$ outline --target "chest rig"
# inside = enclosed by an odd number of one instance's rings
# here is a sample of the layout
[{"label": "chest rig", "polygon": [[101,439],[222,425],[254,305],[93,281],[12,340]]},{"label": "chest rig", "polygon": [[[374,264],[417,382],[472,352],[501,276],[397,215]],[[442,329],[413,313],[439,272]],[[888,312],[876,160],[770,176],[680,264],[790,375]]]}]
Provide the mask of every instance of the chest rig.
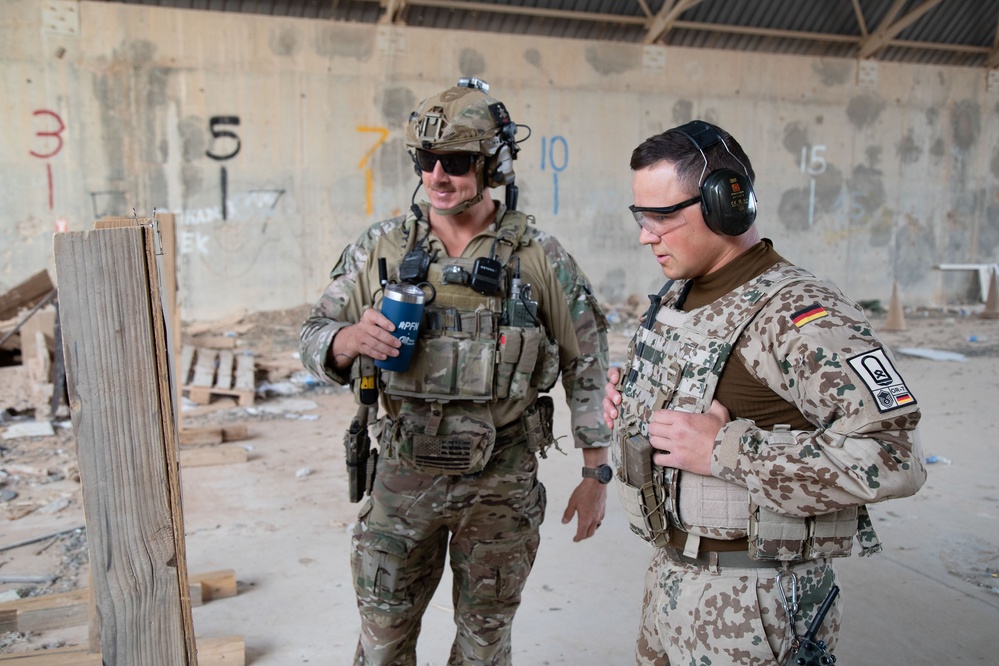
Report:
[{"label": "chest rig", "polygon": [[[732,540],[748,536],[749,554],[754,558],[792,561],[849,555],[853,537],[858,531],[858,516],[862,522],[861,537],[878,539],[865,529],[869,524],[864,507],[807,518],[788,517],[751,503],[746,488],[718,478],[654,465],[647,430],[654,411],[665,409],[702,413],[710,407],[721,373],[739,336],[761,310],[784,286],[813,277],[805,271],[782,263],[709,305],[686,313],[678,309],[689,283],[667,285],[660,299],[656,299],[630,345],[628,359],[617,388],[622,393],[621,425],[616,435],[619,489],[632,531],[659,548],[669,543],[671,529],[679,528],[688,534],[688,548],[701,537]],[[788,426],[777,426],[768,436],[769,445],[791,445],[796,442]]]},{"label": "chest rig", "polygon": [[433,296],[425,308],[412,360],[406,372],[382,372],[383,392],[389,397],[400,401],[400,413],[388,432],[388,448],[403,461],[426,472],[445,474],[471,474],[483,469],[496,445],[497,432],[489,406],[497,401],[523,399],[551,387],[558,375],[558,346],[549,338],[537,315],[537,303],[530,300],[530,275],[522,280],[517,252],[544,251],[525,236],[528,216],[514,210],[503,215],[489,258],[430,257],[419,284]]}]

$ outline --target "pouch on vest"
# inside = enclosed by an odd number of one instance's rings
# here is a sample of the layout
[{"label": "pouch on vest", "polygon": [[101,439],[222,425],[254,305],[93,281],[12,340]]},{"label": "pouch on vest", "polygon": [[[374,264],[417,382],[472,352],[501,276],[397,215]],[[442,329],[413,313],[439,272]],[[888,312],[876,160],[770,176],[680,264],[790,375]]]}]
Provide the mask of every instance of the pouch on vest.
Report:
[{"label": "pouch on vest", "polygon": [[391,436],[393,450],[400,460],[424,472],[447,475],[462,475],[476,473],[484,468],[495,448],[496,432],[488,405],[464,401],[444,404],[412,401],[403,402]]},{"label": "pouch on vest", "polygon": [[716,477],[701,475],[686,471],[673,471],[672,475],[677,479],[675,496],[679,498],[676,509],[679,523],[685,531],[698,536],[726,540],[732,540],[746,536],[749,517],[746,488]]},{"label": "pouch on vest", "polygon": [[667,499],[664,495],[665,485],[654,478],[657,473],[652,463],[652,449],[648,439],[640,435],[626,436],[621,437],[620,451],[622,459],[616,473],[620,499],[631,529],[637,535],[656,547],[663,547],[669,543],[669,525],[666,515],[665,507]]},{"label": "pouch on vest", "polygon": [[533,405],[526,409],[522,417],[522,422],[525,432],[528,449],[531,453],[538,453],[543,458],[547,458],[547,450],[553,445],[557,446],[553,432],[554,402],[550,396],[539,396]]},{"label": "pouch on vest", "polygon": [[493,390],[495,342],[492,338],[478,338],[450,336],[421,337],[417,341],[413,358],[406,372],[383,372],[384,391],[394,397],[418,397],[427,400],[493,400]]},{"label": "pouch on vest", "polygon": [[765,560],[796,561],[851,556],[854,536],[858,533],[858,508],[852,507],[830,513],[806,518],[785,516],[756,505],[750,505],[749,555],[755,559]]}]

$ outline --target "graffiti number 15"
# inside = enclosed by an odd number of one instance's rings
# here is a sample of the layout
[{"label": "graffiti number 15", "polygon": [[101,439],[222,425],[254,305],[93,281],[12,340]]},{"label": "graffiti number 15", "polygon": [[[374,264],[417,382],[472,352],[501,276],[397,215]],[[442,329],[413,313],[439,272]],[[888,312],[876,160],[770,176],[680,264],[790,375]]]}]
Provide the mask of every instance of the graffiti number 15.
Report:
[{"label": "graffiti number 15", "polygon": [[813,176],[821,174],[826,170],[827,162],[825,158],[822,154],[826,149],[826,145],[813,145],[810,147],[806,145],[801,148],[801,159],[800,168],[801,172]]}]

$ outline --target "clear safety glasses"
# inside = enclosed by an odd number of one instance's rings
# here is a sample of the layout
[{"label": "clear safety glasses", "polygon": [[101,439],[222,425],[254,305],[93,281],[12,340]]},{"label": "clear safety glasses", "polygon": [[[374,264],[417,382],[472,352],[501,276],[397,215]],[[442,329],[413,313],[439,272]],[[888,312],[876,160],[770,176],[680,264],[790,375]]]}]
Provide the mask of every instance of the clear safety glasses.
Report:
[{"label": "clear safety glasses", "polygon": [[684,223],[683,220],[670,220],[669,217],[680,210],[700,202],[702,197],[698,196],[671,206],[663,207],[641,207],[633,205],[629,206],[635,220],[640,227],[651,233],[660,237]]}]

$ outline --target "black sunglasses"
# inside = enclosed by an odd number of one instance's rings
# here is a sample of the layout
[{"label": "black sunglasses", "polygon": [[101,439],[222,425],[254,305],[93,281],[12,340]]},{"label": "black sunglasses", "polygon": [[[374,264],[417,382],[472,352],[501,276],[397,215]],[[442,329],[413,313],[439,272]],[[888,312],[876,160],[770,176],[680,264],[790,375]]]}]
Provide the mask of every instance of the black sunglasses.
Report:
[{"label": "black sunglasses", "polygon": [[421,171],[426,172],[433,171],[437,162],[439,161],[445,173],[451,176],[462,176],[468,173],[476,154],[464,152],[438,154],[416,148],[416,162]]}]

